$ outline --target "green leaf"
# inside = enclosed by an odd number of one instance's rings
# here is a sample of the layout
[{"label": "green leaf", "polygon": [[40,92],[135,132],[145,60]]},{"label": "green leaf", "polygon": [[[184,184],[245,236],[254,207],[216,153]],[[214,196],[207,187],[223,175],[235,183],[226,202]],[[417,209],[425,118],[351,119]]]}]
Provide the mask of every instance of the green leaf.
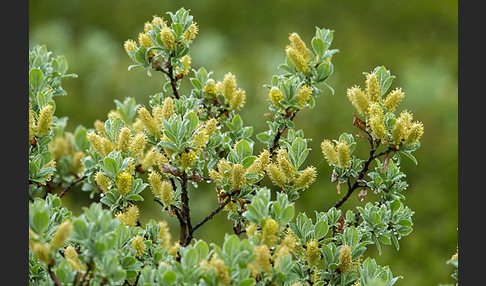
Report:
[{"label": "green leaf", "polygon": [[243,139],[238,142],[235,147],[235,150],[239,157],[241,161],[242,160],[252,155],[252,148],[251,148],[249,143],[247,140]]},{"label": "green leaf", "polygon": [[175,272],[171,270],[169,270],[165,272],[162,278],[163,285],[170,285],[176,282],[177,278],[177,276]]},{"label": "green leaf", "polygon": [[106,169],[109,173],[108,175],[109,175],[113,178],[115,178],[117,174],[118,169],[116,160],[112,158],[108,157],[105,157],[104,160],[104,165]]},{"label": "green leaf", "polygon": [[32,223],[33,223],[32,227],[36,232],[37,233],[42,235],[44,232],[49,222],[49,217],[48,213],[44,212],[35,212],[32,218]]},{"label": "green leaf", "polygon": [[316,223],[314,230],[315,239],[320,239],[322,238],[328,233],[329,227],[326,221],[322,220]]},{"label": "green leaf", "polygon": [[325,46],[323,40],[319,38],[315,37],[314,36],[311,43],[314,50],[318,57],[321,58],[324,54],[325,50]]},{"label": "green leaf", "polygon": [[130,194],[132,195],[128,195],[125,199],[125,200],[130,201],[143,201],[143,197],[137,194]]},{"label": "green leaf", "polygon": [[206,242],[201,240],[199,240],[195,245],[194,247],[198,255],[198,260],[201,260],[206,259],[207,256],[209,252],[209,248]]},{"label": "green leaf", "polygon": [[44,76],[42,71],[41,70],[37,68],[34,68],[30,70],[29,75],[29,84],[31,85],[34,92],[39,91],[40,91],[42,84],[44,80]]},{"label": "green leaf", "polygon": [[226,240],[223,245],[223,250],[226,255],[229,255],[229,257],[235,257],[239,249],[239,240],[237,236],[235,235],[230,235]]},{"label": "green leaf", "polygon": [[255,281],[253,278],[248,278],[246,279],[241,281],[238,285],[241,286],[247,286],[254,285]]},{"label": "green leaf", "polygon": [[187,120],[188,123],[186,123],[188,128],[189,133],[191,133],[197,128],[199,120],[197,116],[194,112],[190,112],[185,115],[184,120],[185,121]]},{"label": "green leaf", "polygon": [[417,160],[410,152],[403,151],[399,153],[404,155],[415,163],[415,165],[418,165],[418,161]]}]

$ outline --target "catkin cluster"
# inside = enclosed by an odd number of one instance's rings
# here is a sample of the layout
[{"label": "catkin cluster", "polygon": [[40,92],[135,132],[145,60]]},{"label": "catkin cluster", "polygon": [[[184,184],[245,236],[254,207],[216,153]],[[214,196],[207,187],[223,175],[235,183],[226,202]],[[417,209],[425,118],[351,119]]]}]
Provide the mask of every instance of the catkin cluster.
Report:
[{"label": "catkin cluster", "polygon": [[[347,90],[347,97],[360,115],[365,116],[367,127],[375,139],[385,143],[391,143],[398,147],[402,145],[407,146],[413,146],[417,145],[424,132],[422,123],[417,121],[412,122],[412,114],[407,111],[403,111],[397,119],[394,113],[397,107],[401,102],[405,96],[404,92],[398,87],[383,97],[379,81],[375,73],[366,73],[365,90],[363,90],[358,86],[353,86]],[[394,121],[387,120],[392,117]]]},{"label": "catkin cluster", "polygon": [[295,189],[307,189],[315,180],[317,174],[315,167],[311,166],[306,167],[303,171],[297,171],[295,167],[291,163],[288,154],[287,150],[284,148],[279,148],[277,152],[276,161],[275,163],[269,163],[266,169],[268,175],[272,182],[276,185],[280,187],[285,188],[291,187]]}]

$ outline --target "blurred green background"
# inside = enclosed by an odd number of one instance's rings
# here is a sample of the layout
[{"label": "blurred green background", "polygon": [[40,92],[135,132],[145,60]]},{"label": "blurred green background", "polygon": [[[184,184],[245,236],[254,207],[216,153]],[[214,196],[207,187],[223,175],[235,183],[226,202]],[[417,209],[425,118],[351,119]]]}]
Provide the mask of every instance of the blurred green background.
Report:
[{"label": "blurred green background", "polygon": [[[163,82],[157,73],[149,78],[143,69],[126,70],[132,63],[122,48],[124,41],[130,38],[136,40],[144,22],[151,20],[153,15],[165,17],[168,10],[174,12],[181,7],[188,8],[201,29],[192,49],[193,68],[206,67],[218,81],[230,70],[237,76],[238,84],[247,91],[247,104],[241,113],[245,125],[254,125],[254,134],[266,130],[267,92],[262,86],[269,83],[273,74],[279,73],[277,67],[285,58],[284,50],[291,32],[297,32],[308,44],[317,27],[335,30],[332,47],[341,51],[332,58],[336,70],[327,83],[335,89],[335,96],[327,90],[317,101],[314,109],[301,111],[295,119],[296,128],[303,129],[306,138],[312,138],[310,155],[306,163],[317,167],[319,177],[296,203],[297,211],[312,214],[314,210],[325,211],[340,197],[330,179],[331,169],[322,158],[318,145],[324,139],[336,139],[342,132],[355,133],[352,123],[353,108],[345,96],[346,89],[354,85],[364,85],[364,73],[379,65],[386,66],[396,78],[391,88],[401,87],[407,96],[398,109],[412,111],[415,119],[424,122],[425,132],[421,147],[415,154],[420,163],[417,167],[408,159],[403,159],[402,170],[406,173],[409,186],[405,202],[414,212],[414,232],[402,240],[399,253],[392,247],[386,247],[380,257],[371,247],[367,254],[374,256],[381,265],[390,265],[394,275],[405,276],[396,285],[435,285],[452,282],[452,267],[445,263],[455,252],[458,240],[458,43],[458,1],[406,0],[346,1],[224,1],[220,0],[200,1],[124,1],[50,0],[46,1],[29,1],[29,45],[44,44],[56,55],[66,55],[70,72],[78,74],[78,79],[64,81],[63,86],[69,96],[56,98],[56,116],[69,116],[67,131],[72,131],[80,124],[91,128],[96,119],[105,120],[108,111],[115,108],[114,99],[122,100],[128,96],[135,97],[138,103],[148,105],[148,96],[161,91]],[[198,221],[216,207],[215,195],[210,186],[190,191],[194,221]],[[197,237],[218,243],[223,241],[224,233],[233,231],[225,214],[221,213],[195,233]],[[150,218],[167,220],[173,228],[173,240],[178,241],[177,220],[161,213],[146,189],[147,198],[141,207],[142,224]],[[71,207],[77,215],[89,202],[86,194],[78,190],[63,198],[65,205]],[[343,209],[365,204],[353,196]],[[189,93],[189,80],[185,79],[183,92]],[[257,141],[255,148],[257,153],[263,146]],[[368,155],[363,148],[362,157]]]}]

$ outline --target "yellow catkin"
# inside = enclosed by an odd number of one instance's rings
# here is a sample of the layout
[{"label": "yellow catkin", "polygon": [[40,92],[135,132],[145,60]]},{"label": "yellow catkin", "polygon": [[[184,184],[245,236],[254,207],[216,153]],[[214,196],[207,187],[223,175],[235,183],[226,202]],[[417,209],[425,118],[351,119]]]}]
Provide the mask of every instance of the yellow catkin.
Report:
[{"label": "yellow catkin", "polygon": [[73,174],[80,174],[86,169],[82,161],[82,160],[85,156],[84,152],[80,151],[74,153],[72,158],[70,167]]},{"label": "yellow catkin", "polygon": [[131,151],[133,156],[137,156],[141,155],[141,151],[142,153],[147,143],[147,138],[143,132],[138,132],[132,139],[130,142],[129,149],[129,151]]},{"label": "yellow catkin", "polygon": [[289,58],[291,62],[291,64],[295,67],[297,71],[301,72],[305,75],[309,74],[310,68],[309,63],[306,61],[298,51],[290,46],[286,46],[288,47],[285,50],[286,54]]},{"label": "yellow catkin", "polygon": [[260,273],[264,272],[265,273],[270,273],[271,271],[271,265],[270,261],[271,257],[270,252],[268,246],[264,244],[265,245],[260,245],[255,247],[254,250],[254,254],[256,254],[256,257],[253,263],[257,269]]},{"label": "yellow catkin", "polygon": [[378,102],[380,99],[380,92],[381,92],[378,80],[376,74],[372,73],[366,75],[365,87],[366,85],[365,91],[369,100],[372,102]]},{"label": "yellow catkin", "polygon": [[253,236],[255,235],[257,230],[258,230],[258,226],[252,222],[249,222],[246,226],[245,228],[246,232],[246,233],[248,237]]},{"label": "yellow catkin", "polygon": [[309,62],[311,58],[311,54],[304,42],[297,33],[291,33],[289,37],[289,39],[291,47],[295,49],[302,57],[306,62]]},{"label": "yellow catkin", "polygon": [[405,139],[408,133],[409,129],[411,125],[412,115],[407,111],[402,111],[398,118],[397,118],[394,126],[392,130],[391,131],[391,141],[398,145],[402,143]]},{"label": "yellow catkin", "polygon": [[213,268],[219,283],[218,285],[229,285],[231,282],[231,278],[228,271],[226,266],[223,260],[215,256],[213,256],[209,262],[209,266]]},{"label": "yellow catkin", "polygon": [[50,252],[48,248],[43,244],[39,242],[32,242],[34,243],[30,244],[31,249],[35,255],[36,255],[39,260],[45,263],[48,263],[49,259],[49,254]]},{"label": "yellow catkin", "polygon": [[47,134],[53,119],[53,107],[50,105],[46,105],[46,106],[42,108],[39,114],[38,124],[37,129],[37,137],[41,137]]},{"label": "yellow catkin", "polygon": [[173,101],[171,97],[168,97],[164,100],[163,105],[163,106],[161,114],[163,118],[167,120],[175,113]]},{"label": "yellow catkin", "polygon": [[396,89],[389,93],[386,97],[383,104],[387,111],[391,112],[395,112],[396,108],[403,99],[405,96],[401,89],[402,88],[396,88]]},{"label": "yellow catkin", "polygon": [[155,145],[154,147],[151,148],[145,153],[141,162],[141,166],[143,170],[151,170],[154,165],[156,164],[156,160],[158,152],[156,149]]},{"label": "yellow catkin", "polygon": [[100,171],[98,171],[95,175],[95,181],[98,186],[102,192],[107,192],[111,183],[107,177]]},{"label": "yellow catkin", "polygon": [[148,21],[144,23],[144,32],[146,33],[152,30],[153,30],[153,25],[149,22]]},{"label": "yellow catkin", "polygon": [[102,149],[102,156],[108,156],[111,152],[115,150],[115,147],[113,143],[107,138],[102,137],[100,140],[101,141]]},{"label": "yellow catkin", "polygon": [[165,23],[163,19],[163,18],[160,17],[156,15],[154,15],[151,24],[155,26],[164,25],[165,25]]},{"label": "yellow catkin", "polygon": [[192,43],[193,41],[196,37],[198,33],[199,29],[197,23],[193,22],[185,32],[183,33],[182,38],[184,40],[188,42],[188,43]]},{"label": "yellow catkin", "polygon": [[272,247],[274,246],[277,240],[278,234],[277,236],[278,226],[278,222],[271,218],[266,218],[268,219],[265,219],[263,224],[262,227],[262,231],[261,235],[262,239],[262,243],[266,244],[267,246]]},{"label": "yellow catkin", "polygon": [[307,101],[311,98],[312,94],[312,90],[310,86],[306,85],[304,85],[300,87],[298,93],[296,97],[296,102],[299,106],[300,109],[302,109],[306,107]]},{"label": "yellow catkin", "polygon": [[321,259],[320,252],[318,248],[318,243],[316,239],[311,239],[307,242],[306,247],[306,256],[308,264],[312,267],[317,265]]},{"label": "yellow catkin", "polygon": [[161,29],[160,36],[164,47],[170,52],[171,52],[175,49],[176,45],[175,41],[175,37],[172,31],[169,27],[166,26]]},{"label": "yellow catkin", "polygon": [[262,164],[260,159],[258,158],[256,159],[255,159],[253,163],[245,170],[245,174],[251,174],[251,173],[255,174],[259,174],[263,171],[264,167]]},{"label": "yellow catkin", "polygon": [[63,247],[65,243],[69,237],[71,233],[72,225],[70,221],[68,220],[64,220],[58,227],[55,233],[50,242],[50,248],[53,249],[57,249]]},{"label": "yellow catkin", "polygon": [[205,147],[208,142],[209,137],[207,133],[206,128],[202,127],[204,128],[199,129],[195,135],[193,137],[191,141],[191,144],[196,148],[201,148]]},{"label": "yellow catkin", "polygon": [[136,251],[136,255],[137,257],[141,257],[145,252],[145,246],[144,241],[142,236],[138,235],[134,237],[131,243],[132,248]]},{"label": "yellow catkin", "polygon": [[181,169],[184,170],[189,170],[194,163],[196,159],[196,153],[192,150],[188,151],[190,152],[184,152],[180,154],[180,161]]},{"label": "yellow catkin", "polygon": [[217,90],[216,88],[216,84],[214,80],[212,79],[208,79],[205,84],[203,88],[203,90],[207,95],[211,97],[215,95]]},{"label": "yellow catkin", "polygon": [[349,167],[351,163],[350,159],[350,150],[349,146],[346,142],[342,141],[340,141],[336,144],[337,160],[337,164],[339,167],[344,169]]},{"label": "yellow catkin", "polygon": [[297,189],[306,189],[315,181],[316,175],[316,168],[312,166],[308,166],[299,176],[294,182],[293,187]]},{"label": "yellow catkin", "polygon": [[206,123],[206,132],[209,136],[210,135],[216,130],[218,126],[218,122],[217,119],[213,118],[210,118]]},{"label": "yellow catkin", "polygon": [[150,37],[147,33],[139,33],[139,37],[138,38],[139,44],[147,48],[152,47],[154,45]]},{"label": "yellow catkin", "polygon": [[72,146],[70,138],[66,136],[60,137],[59,136],[54,138],[54,141],[51,141],[49,145],[49,149],[53,155],[54,159],[58,160],[63,156],[69,155],[73,153],[73,146]]},{"label": "yellow catkin", "polygon": [[215,186],[220,186],[221,184],[220,179],[221,181],[222,177],[220,173],[213,169],[211,169],[208,173],[209,176],[212,182],[213,182],[217,185]]},{"label": "yellow catkin", "polygon": [[412,146],[417,145],[424,132],[424,128],[422,123],[420,122],[414,122],[411,126],[405,139],[404,144],[408,146]]},{"label": "yellow catkin", "polygon": [[337,152],[334,147],[334,145],[330,140],[326,139],[321,143],[321,150],[329,165],[333,165],[337,164],[338,159],[337,158]]},{"label": "yellow catkin", "polygon": [[346,93],[349,100],[358,112],[359,114],[364,116],[366,113],[368,109],[370,103],[368,98],[366,94],[362,89],[357,86],[353,86],[353,87],[347,89],[347,93]]},{"label": "yellow catkin", "polygon": [[231,100],[235,91],[237,84],[235,75],[230,72],[224,75],[223,81],[221,85],[217,85],[217,89],[219,86],[219,91],[220,91],[227,102],[229,103]]},{"label": "yellow catkin", "polygon": [[287,150],[284,148],[280,148],[277,152],[277,158],[278,166],[285,179],[285,182],[291,182],[295,179],[296,171],[294,167],[291,164],[289,160]]},{"label": "yellow catkin", "polygon": [[231,187],[237,190],[241,190],[244,186],[244,181],[245,183],[244,176],[244,170],[243,165],[239,164],[233,164],[231,168],[231,175],[230,180],[229,182]]},{"label": "yellow catkin", "polygon": [[284,237],[282,240],[281,244],[282,246],[286,246],[288,248],[290,252],[292,252],[297,249],[297,245],[298,239],[290,230],[291,229],[287,229]]},{"label": "yellow catkin", "polygon": [[137,224],[139,217],[139,208],[135,205],[131,205],[133,206],[129,206],[125,212],[119,212],[116,216],[117,219],[122,223],[127,226],[134,226]]},{"label": "yellow catkin", "polygon": [[191,69],[192,59],[190,55],[189,54],[184,56],[183,56],[180,60],[184,69],[180,70],[179,67],[176,67],[176,73],[179,74],[186,75],[190,73]]},{"label": "yellow catkin", "polygon": [[368,110],[369,119],[368,122],[370,126],[372,132],[377,139],[385,139],[388,133],[384,124],[384,116],[383,111],[379,103],[375,102],[372,102],[369,107]]},{"label": "yellow catkin", "polygon": [[274,184],[277,186],[284,188],[286,187],[285,181],[285,177],[282,173],[279,167],[274,163],[271,163],[267,165],[266,170],[269,177],[273,184]]},{"label": "yellow catkin", "polygon": [[98,119],[96,119],[93,124],[94,127],[97,132],[103,132],[107,130],[105,130],[105,126],[104,122]]},{"label": "yellow catkin", "polygon": [[339,266],[342,273],[346,273],[351,269],[352,259],[352,252],[350,246],[346,245],[343,245],[340,250],[339,253]]},{"label": "yellow catkin", "polygon": [[258,158],[260,159],[263,168],[265,168],[267,166],[270,161],[270,155],[269,151],[265,149],[261,152],[260,153]]},{"label": "yellow catkin", "polygon": [[101,137],[97,134],[94,132],[92,131],[87,134],[87,139],[94,151],[103,156],[104,156],[104,151],[103,146],[101,141],[102,137]]},{"label": "yellow catkin", "polygon": [[132,134],[130,128],[129,128],[125,126],[121,128],[117,138],[116,145],[116,150],[123,152],[127,152],[129,148],[131,137]]},{"label": "yellow catkin", "polygon": [[281,90],[278,87],[274,86],[269,90],[268,96],[272,104],[278,108],[283,110],[284,108],[280,102],[283,98],[283,94]]},{"label": "yellow catkin", "polygon": [[220,159],[217,164],[218,171],[221,175],[221,176],[225,178],[229,178],[231,174],[231,172],[227,172],[231,170],[231,165],[223,158],[224,159]]},{"label": "yellow catkin", "polygon": [[161,196],[160,198],[162,203],[167,206],[170,206],[173,200],[174,195],[174,191],[173,190],[172,185],[169,181],[165,180],[163,180],[161,186]]},{"label": "yellow catkin", "polygon": [[130,55],[130,52],[132,52],[136,50],[137,49],[137,45],[136,42],[130,39],[129,39],[124,42],[124,48],[127,54]]},{"label": "yellow catkin", "polygon": [[233,94],[233,95],[229,102],[232,109],[235,110],[239,110],[243,108],[246,101],[246,91],[240,88],[238,88]]},{"label": "yellow catkin", "polygon": [[159,126],[148,110],[144,107],[140,107],[137,112],[139,117],[141,120],[144,127],[147,131],[149,135],[153,135],[157,137],[159,137],[161,133]]},{"label": "yellow catkin", "polygon": [[171,238],[172,238],[171,234],[169,230],[168,223],[165,221],[159,221],[158,223],[159,229],[158,238],[163,240],[162,241],[161,244],[165,249],[169,249],[169,248],[171,244]]},{"label": "yellow catkin", "polygon": [[122,172],[118,174],[116,178],[116,185],[118,192],[120,195],[124,196],[130,192],[131,185],[132,181],[132,179],[131,175],[127,172]]},{"label": "yellow catkin", "polygon": [[64,255],[65,259],[69,262],[74,272],[75,271],[84,271],[87,269],[86,268],[83,263],[79,260],[77,251],[75,249],[73,246],[70,245],[66,247],[64,251]]}]

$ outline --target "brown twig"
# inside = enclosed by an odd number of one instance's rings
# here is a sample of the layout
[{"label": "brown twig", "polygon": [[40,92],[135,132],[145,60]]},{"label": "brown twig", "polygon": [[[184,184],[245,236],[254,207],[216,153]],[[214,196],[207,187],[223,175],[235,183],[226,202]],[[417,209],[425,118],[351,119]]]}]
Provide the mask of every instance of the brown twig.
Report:
[{"label": "brown twig", "polygon": [[364,166],[355,182],[351,185],[349,177],[348,180],[348,190],[345,195],[334,204],[333,207],[338,208],[345,202],[346,202],[353,192],[357,189],[361,187],[366,187],[364,186],[359,184],[367,173],[370,165],[373,160],[382,156],[385,155],[389,154],[393,150],[390,146],[387,150],[383,151],[376,155],[375,154],[379,144],[377,144],[377,146],[372,147],[370,151],[369,157],[365,162]]},{"label": "brown twig", "polygon": [[62,282],[59,279],[52,271],[52,268],[51,270],[52,265],[48,265],[48,272],[50,277],[53,281],[55,285],[59,286],[63,286]]},{"label": "brown twig", "polygon": [[87,176],[84,176],[82,177],[77,180],[72,182],[61,192],[59,196],[60,198],[65,195],[68,190],[75,185],[87,178]]},{"label": "brown twig", "polygon": [[232,192],[231,195],[230,193],[222,204],[221,204],[206,217],[200,222],[194,226],[191,230],[191,234],[192,233],[207,222],[208,221],[215,215],[223,209],[231,200]]}]

